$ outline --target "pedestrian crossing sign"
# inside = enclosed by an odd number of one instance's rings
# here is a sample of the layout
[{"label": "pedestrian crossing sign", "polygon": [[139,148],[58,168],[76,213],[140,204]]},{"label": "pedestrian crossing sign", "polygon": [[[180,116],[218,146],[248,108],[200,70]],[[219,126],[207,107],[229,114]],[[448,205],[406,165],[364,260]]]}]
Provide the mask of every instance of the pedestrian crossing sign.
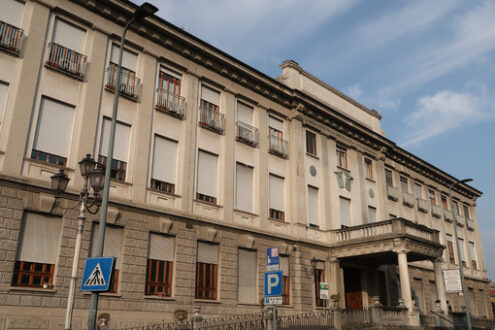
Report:
[{"label": "pedestrian crossing sign", "polygon": [[102,257],[98,258],[87,258],[83,276],[82,281],[81,291],[108,291],[110,286],[111,278],[114,262],[115,257]]}]

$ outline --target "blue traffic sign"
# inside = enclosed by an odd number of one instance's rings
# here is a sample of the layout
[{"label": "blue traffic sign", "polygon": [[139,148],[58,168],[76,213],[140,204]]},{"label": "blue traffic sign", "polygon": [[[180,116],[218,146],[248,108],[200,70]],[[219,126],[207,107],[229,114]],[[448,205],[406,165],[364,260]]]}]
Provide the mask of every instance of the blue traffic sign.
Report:
[{"label": "blue traffic sign", "polygon": [[81,291],[109,291],[110,283],[115,257],[102,257],[100,258],[87,258],[86,261],[82,282]]},{"label": "blue traffic sign", "polygon": [[279,251],[278,247],[274,247],[272,248],[267,248],[267,266],[278,265],[279,265]]},{"label": "blue traffic sign", "polygon": [[282,294],[282,271],[277,271],[275,272],[266,272],[265,275],[265,296],[281,296]]}]

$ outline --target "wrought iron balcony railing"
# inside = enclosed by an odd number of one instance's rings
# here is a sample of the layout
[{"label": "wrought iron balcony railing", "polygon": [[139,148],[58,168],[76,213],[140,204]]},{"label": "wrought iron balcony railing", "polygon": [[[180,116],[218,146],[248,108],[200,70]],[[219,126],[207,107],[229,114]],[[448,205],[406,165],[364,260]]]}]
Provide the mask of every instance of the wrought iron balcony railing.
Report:
[{"label": "wrought iron balcony railing", "polygon": [[174,116],[182,119],[184,116],[186,105],[185,98],[173,93],[166,89],[162,88],[158,88],[156,91],[156,100],[155,109],[166,112]]},{"label": "wrought iron balcony railing", "polygon": [[[121,72],[121,79],[119,89],[120,94],[137,101],[138,97],[139,99],[141,84],[140,79],[136,77],[136,73],[129,69],[122,67]],[[112,63],[112,66],[108,67],[107,72],[107,82],[105,87],[109,90],[114,91],[116,90],[117,70],[117,65]]]},{"label": "wrought iron balcony railing", "polygon": [[285,140],[273,135],[268,135],[268,140],[269,152],[276,155],[284,158],[288,158],[288,141]]},{"label": "wrought iron balcony railing", "polygon": [[84,55],[55,43],[51,42],[50,47],[49,56],[46,65],[52,68],[62,71],[78,78],[84,78],[86,73],[87,63],[87,57]]},{"label": "wrought iron balcony railing", "polygon": [[21,50],[24,38],[24,31],[21,29],[13,26],[4,22],[0,21],[0,48],[18,56],[20,55]]},{"label": "wrought iron balcony railing", "polygon": [[258,145],[259,138],[258,129],[242,122],[238,121],[237,123],[236,121],[236,138],[237,140],[252,146],[255,147]]},{"label": "wrought iron balcony railing", "polygon": [[212,130],[218,133],[223,134],[225,125],[225,119],[224,114],[220,113],[218,110],[210,108],[204,106],[200,106],[199,111],[200,109],[200,115],[199,124],[204,127]]}]

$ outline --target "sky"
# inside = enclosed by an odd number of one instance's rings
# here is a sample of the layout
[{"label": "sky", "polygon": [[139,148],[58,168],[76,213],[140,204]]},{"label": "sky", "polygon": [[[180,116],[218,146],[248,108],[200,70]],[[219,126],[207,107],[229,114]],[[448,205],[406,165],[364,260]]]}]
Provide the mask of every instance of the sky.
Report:
[{"label": "sky", "polygon": [[[495,1],[443,0],[396,1],[392,0],[217,0],[201,1],[195,0],[169,1],[147,0],[159,8],[157,15],[273,78],[281,74],[280,64],[285,60],[293,59],[307,71],[368,107],[376,110],[383,116],[381,124],[388,138],[415,155],[460,179],[473,178],[472,186],[483,192],[483,197],[477,200],[477,213],[488,277],[495,281],[495,173],[495,93]],[[145,1],[135,0],[138,5]]]}]

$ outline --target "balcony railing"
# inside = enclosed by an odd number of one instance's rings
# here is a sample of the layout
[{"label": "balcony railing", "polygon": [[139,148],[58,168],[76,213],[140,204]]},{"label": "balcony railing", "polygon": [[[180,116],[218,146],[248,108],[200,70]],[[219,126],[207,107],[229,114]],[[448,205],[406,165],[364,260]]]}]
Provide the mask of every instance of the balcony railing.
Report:
[{"label": "balcony railing", "polygon": [[[121,77],[120,86],[119,90],[120,94],[132,99],[137,100],[139,97],[141,84],[140,83],[140,79],[135,76],[136,74],[135,72],[126,68],[122,67],[121,72]],[[107,69],[107,82],[105,87],[111,91],[115,91],[116,87],[117,73],[117,66],[114,64]]]},{"label": "balcony railing", "polygon": [[411,194],[407,192],[403,192],[402,194],[403,200],[403,204],[409,207],[414,207],[415,203],[415,199],[414,195]]},{"label": "balcony railing", "polygon": [[467,218],[466,219],[466,224],[468,229],[470,230],[474,230],[475,228],[474,220]]},{"label": "balcony railing", "polygon": [[387,197],[392,200],[394,201],[398,201],[399,197],[399,192],[397,188],[393,186],[387,186]]},{"label": "balcony railing", "polygon": [[442,214],[442,207],[435,205],[431,205],[432,208],[431,209],[432,215],[437,218],[441,218]]},{"label": "balcony railing", "polygon": [[210,108],[204,106],[200,106],[199,111],[200,109],[200,115],[199,124],[203,127],[210,129],[218,133],[223,134],[225,125],[225,119],[224,114],[220,113],[218,110]]},{"label": "balcony railing", "polygon": [[445,210],[444,208],[444,217],[446,221],[453,222],[453,215],[452,211],[448,210]]},{"label": "balcony railing", "polygon": [[173,93],[167,89],[161,88],[156,89],[156,100],[155,109],[166,112],[174,116],[182,119],[184,116],[186,105],[185,98]]},{"label": "balcony railing", "polygon": [[236,121],[236,138],[237,140],[252,146],[255,147],[258,145],[259,138],[258,129],[242,122],[238,121],[237,123]]},{"label": "balcony railing", "polygon": [[86,56],[75,51],[62,46],[58,44],[51,42],[50,47],[49,56],[46,65],[53,68],[67,73],[78,78],[84,78],[86,72],[87,64],[87,60]]},{"label": "balcony railing", "polygon": [[284,158],[288,158],[288,142],[285,140],[273,135],[268,135],[268,140],[269,152]]},{"label": "balcony railing", "polygon": [[23,34],[25,32],[21,29],[0,21],[0,48],[18,56],[19,56],[23,42],[24,36]]},{"label": "balcony railing", "polygon": [[418,209],[420,212],[427,213],[429,208],[429,202],[426,200],[421,198],[417,198],[418,205]]}]

